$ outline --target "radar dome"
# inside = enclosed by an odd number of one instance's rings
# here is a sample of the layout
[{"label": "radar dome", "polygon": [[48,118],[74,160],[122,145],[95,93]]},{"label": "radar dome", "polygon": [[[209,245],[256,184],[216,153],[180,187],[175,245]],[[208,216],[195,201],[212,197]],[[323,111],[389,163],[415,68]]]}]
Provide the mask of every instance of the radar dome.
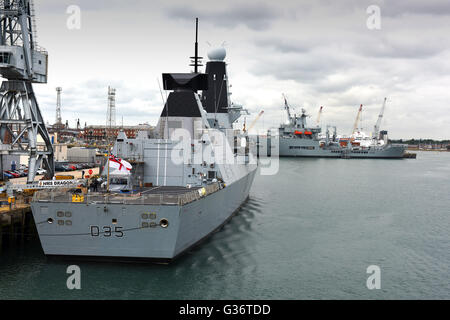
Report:
[{"label": "radar dome", "polygon": [[207,55],[210,60],[218,61],[222,61],[225,59],[226,55],[226,51],[224,47],[218,47],[210,50]]}]

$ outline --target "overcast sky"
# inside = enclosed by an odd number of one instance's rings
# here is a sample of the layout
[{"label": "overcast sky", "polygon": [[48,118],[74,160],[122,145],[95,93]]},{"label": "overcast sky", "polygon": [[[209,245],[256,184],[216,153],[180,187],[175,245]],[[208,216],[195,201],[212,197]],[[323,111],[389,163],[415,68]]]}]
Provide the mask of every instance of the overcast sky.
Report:
[{"label": "overcast sky", "polygon": [[[193,53],[195,17],[199,17],[199,51],[205,58],[210,45],[219,47],[224,41],[234,102],[243,104],[251,113],[246,122],[251,122],[261,109],[266,112],[254,128],[261,130],[287,120],[283,109],[282,93],[286,94],[290,103],[299,111],[303,106],[311,116],[310,122],[315,122],[320,105],[324,105],[323,124],[337,125],[340,134],[350,134],[359,104],[363,104],[363,128],[371,132],[385,96],[388,100],[382,128],[388,130],[391,138],[450,138],[450,2],[445,0],[371,1],[358,0],[338,1],[327,0],[311,1],[219,1],[73,0],[36,0],[38,43],[49,51],[49,80],[47,84],[34,85],[45,120],[51,123],[55,121],[56,86],[62,86],[62,117],[73,126],[78,117],[83,124],[104,124],[106,120],[107,96],[108,84],[117,89],[117,123],[136,124],[147,122],[154,126],[163,106],[157,80],[163,72],[190,72],[189,58]],[[81,10],[81,29],[68,29],[67,21],[71,15],[66,12],[69,5],[77,5]],[[380,29],[368,29],[367,22],[373,27],[374,11],[366,12],[371,4],[380,7]]]}]

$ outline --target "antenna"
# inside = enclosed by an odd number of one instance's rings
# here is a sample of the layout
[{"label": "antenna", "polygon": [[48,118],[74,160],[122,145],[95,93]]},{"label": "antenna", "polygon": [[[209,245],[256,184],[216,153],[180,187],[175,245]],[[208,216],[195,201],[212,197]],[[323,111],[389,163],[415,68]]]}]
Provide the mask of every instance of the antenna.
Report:
[{"label": "antenna", "polygon": [[56,89],[57,95],[56,112],[56,119],[55,124],[59,126],[63,125],[62,124],[61,109],[61,93],[62,89],[61,87],[57,87]]},{"label": "antenna", "polygon": [[112,127],[116,126],[116,110],[115,101],[116,89],[109,86],[108,87],[108,99],[107,118],[107,126]]},{"label": "antenna", "polygon": [[[167,133],[168,136],[168,107],[169,107],[167,102],[166,104],[167,99],[167,95],[166,98],[166,100],[164,99],[163,92],[162,92],[159,80],[159,78],[157,78],[157,80],[161,96],[163,104],[167,109],[166,114],[166,121],[165,125]],[[163,131],[162,133],[164,133]]]},{"label": "antenna", "polygon": [[196,29],[195,46],[195,50],[194,57],[190,57],[191,61],[191,62],[190,66],[194,66],[194,72],[197,73],[198,73],[198,68],[199,66],[203,66],[201,63],[201,61],[202,57],[199,57],[198,54],[198,18],[196,18]]}]

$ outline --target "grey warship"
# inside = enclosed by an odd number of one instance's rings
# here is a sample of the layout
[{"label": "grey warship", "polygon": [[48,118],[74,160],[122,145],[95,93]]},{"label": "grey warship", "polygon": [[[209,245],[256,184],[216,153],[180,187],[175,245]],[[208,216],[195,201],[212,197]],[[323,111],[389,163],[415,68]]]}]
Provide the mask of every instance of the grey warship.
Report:
[{"label": "grey warship", "polygon": [[[403,159],[407,145],[400,144],[392,144],[388,143],[387,131],[379,130],[382,117],[384,110],[386,99],[383,104],[382,110],[374,129],[374,134],[370,137],[355,128],[351,136],[346,138],[339,138],[336,131],[336,127],[327,126],[323,136],[321,126],[311,126],[307,124],[307,117],[306,110],[302,109],[301,115],[291,114],[290,107],[285,97],[285,109],[287,113],[288,119],[287,123],[279,126],[277,134],[277,143],[279,146],[279,157],[312,157],[335,158]],[[270,152],[272,138],[271,131],[268,131],[267,138],[259,139],[260,149],[266,149]],[[357,124],[360,114],[362,106],[361,105],[355,124]]]},{"label": "grey warship", "polygon": [[114,145],[112,153],[132,164],[131,174],[125,178],[127,187],[119,192],[103,191],[90,191],[82,188],[83,193],[74,193],[72,189],[39,191],[35,193],[31,206],[44,253],[48,256],[61,256],[82,257],[96,260],[101,258],[125,260],[154,260],[168,262],[181,255],[226,223],[248,198],[257,168],[256,158],[249,150],[247,132],[232,128],[244,108],[229,101],[229,86],[225,60],[226,53],[224,48],[212,49],[208,54],[209,60],[206,64],[206,73],[198,73],[199,60],[196,42],[196,53],[193,59],[195,71],[191,73],[169,73],[162,76],[164,89],[170,91],[166,100],[153,136],[146,132],[140,132],[135,139],[128,138],[124,132],[120,132]]}]

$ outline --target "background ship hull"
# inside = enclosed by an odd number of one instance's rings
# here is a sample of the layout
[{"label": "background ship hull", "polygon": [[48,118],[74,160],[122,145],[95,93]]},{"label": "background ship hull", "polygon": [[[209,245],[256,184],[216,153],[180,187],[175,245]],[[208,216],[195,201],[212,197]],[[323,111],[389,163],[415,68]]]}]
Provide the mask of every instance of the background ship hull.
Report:
[{"label": "background ship hull", "polygon": [[313,140],[297,139],[291,139],[280,138],[279,143],[279,157],[308,157],[331,158],[340,158],[344,157],[351,158],[368,158],[389,159],[393,159],[395,158],[400,159],[404,157],[405,147],[401,145],[389,145],[385,147],[381,147],[376,149],[354,150],[350,150],[345,148],[321,148],[318,142]]}]

